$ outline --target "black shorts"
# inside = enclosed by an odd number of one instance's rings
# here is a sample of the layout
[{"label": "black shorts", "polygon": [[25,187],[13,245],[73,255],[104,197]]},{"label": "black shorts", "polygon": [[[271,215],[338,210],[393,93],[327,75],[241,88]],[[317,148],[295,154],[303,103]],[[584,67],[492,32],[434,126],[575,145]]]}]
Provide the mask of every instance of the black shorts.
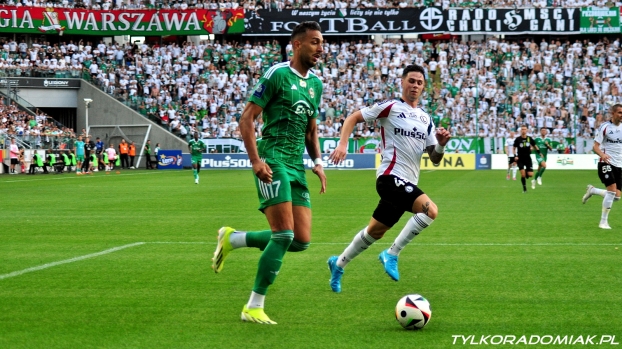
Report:
[{"label": "black shorts", "polygon": [[11,158],[10,162],[12,165],[16,165],[19,164],[19,159],[17,158]]},{"label": "black shorts", "polygon": [[406,180],[393,175],[382,175],[377,178],[376,183],[376,190],[380,197],[379,202],[372,216],[376,220],[389,227],[391,227],[397,223],[405,212],[412,212],[412,208],[415,201],[418,197],[425,193],[415,185]]},{"label": "black shorts", "polygon": [[618,167],[602,162],[598,162],[598,174],[601,181],[605,186],[609,186],[616,183],[616,189],[622,189],[622,168]]},{"label": "black shorts", "polygon": [[527,156],[526,158],[524,157],[519,157],[519,159],[517,163],[519,171],[524,169],[527,172],[533,172],[533,168],[531,156]]},{"label": "black shorts", "polygon": [[508,165],[513,165],[511,164],[515,163],[515,157],[511,156],[511,158],[509,155],[508,160]]}]

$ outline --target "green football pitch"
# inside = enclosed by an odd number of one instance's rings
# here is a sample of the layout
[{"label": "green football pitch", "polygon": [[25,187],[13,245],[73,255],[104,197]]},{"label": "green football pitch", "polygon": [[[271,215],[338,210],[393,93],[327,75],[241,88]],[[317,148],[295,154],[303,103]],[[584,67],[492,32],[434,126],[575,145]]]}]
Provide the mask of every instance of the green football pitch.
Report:
[{"label": "green football pitch", "polygon": [[[463,337],[475,341],[526,336],[566,336],[570,340],[616,336],[613,342],[622,342],[622,204],[614,203],[609,220],[612,230],[598,229],[602,199],[596,195],[584,205],[580,202],[588,182],[601,187],[595,171],[546,171],[543,185],[522,195],[520,181],[506,181],[504,171],[423,171],[420,186],[440,208],[437,220],[401,252],[399,265],[402,280],[393,283],[385,273],[376,256],[391,243],[410,215],[406,215],[386,236],[349,264],[344,273],[342,294],[333,294],[328,284],[327,257],[339,254],[367,222],[377,203],[374,171],[327,171],[328,193],[319,196],[319,180],[308,172],[313,204],[313,242],[307,252],[286,254],[282,270],[266,299],[266,312],[279,325],[269,326],[240,322],[240,314],[252,287],[260,252],[255,249],[234,250],[221,273],[215,275],[210,267],[218,228],[226,224],[240,230],[264,230],[268,226],[258,207],[251,171],[201,171],[201,184],[195,186],[191,171],[134,171],[118,174],[72,175],[0,176],[0,348],[442,348],[465,346]],[[430,323],[421,331],[404,331],[394,319],[394,306],[403,295],[419,293],[430,301],[433,313]]]}]

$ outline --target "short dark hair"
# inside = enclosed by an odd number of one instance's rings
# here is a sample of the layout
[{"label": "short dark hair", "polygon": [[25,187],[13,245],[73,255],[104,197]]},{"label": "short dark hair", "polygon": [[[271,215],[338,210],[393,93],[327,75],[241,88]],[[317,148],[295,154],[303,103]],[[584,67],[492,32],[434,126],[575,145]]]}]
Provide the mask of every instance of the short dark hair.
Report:
[{"label": "short dark hair", "polygon": [[319,23],[318,23],[314,21],[306,21],[298,24],[294,29],[292,33],[290,38],[291,42],[298,39],[300,36],[306,34],[306,32],[310,30],[321,31],[321,27],[320,27]]},{"label": "short dark hair", "polygon": [[402,74],[402,78],[406,78],[409,72],[417,72],[421,73],[424,77],[424,81],[425,79],[425,70],[424,68],[420,66],[415,64],[410,64],[412,65],[409,65],[405,68],[404,69]]},{"label": "short dark hair", "polygon": [[622,104],[618,103],[619,104],[614,104],[610,109],[612,113],[616,111],[617,109],[622,108]]}]

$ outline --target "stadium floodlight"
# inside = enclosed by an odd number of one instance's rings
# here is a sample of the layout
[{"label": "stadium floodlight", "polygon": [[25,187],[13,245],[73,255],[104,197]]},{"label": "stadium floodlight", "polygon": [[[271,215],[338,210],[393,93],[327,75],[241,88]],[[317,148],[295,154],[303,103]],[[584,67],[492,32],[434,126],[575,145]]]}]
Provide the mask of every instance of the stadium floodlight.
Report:
[{"label": "stadium floodlight", "polygon": [[89,125],[88,112],[90,103],[94,102],[93,101],[93,100],[89,98],[85,98],[82,100],[84,100],[86,108],[85,113],[85,126],[87,134],[88,136],[89,132]]}]

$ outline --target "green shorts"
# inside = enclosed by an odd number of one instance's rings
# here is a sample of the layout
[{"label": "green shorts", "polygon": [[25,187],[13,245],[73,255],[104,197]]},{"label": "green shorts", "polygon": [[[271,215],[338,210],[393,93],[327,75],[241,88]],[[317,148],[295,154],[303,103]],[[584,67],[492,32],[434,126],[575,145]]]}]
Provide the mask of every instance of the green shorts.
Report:
[{"label": "green shorts", "polygon": [[286,202],[292,202],[292,206],[302,206],[311,208],[310,196],[307,184],[305,171],[295,169],[279,164],[272,163],[268,165],[272,168],[272,182],[268,184],[261,181],[257,176],[253,175],[254,181],[256,185],[258,196],[260,203],[259,210],[263,212],[267,207]]},{"label": "green shorts", "polygon": [[201,166],[202,159],[202,155],[198,155],[200,156],[191,156],[191,162],[194,166],[194,164],[199,164],[197,165]]},{"label": "green shorts", "polygon": [[76,161],[81,162],[83,162],[85,158],[84,159],[84,155],[76,155]]},{"label": "green shorts", "polygon": [[542,162],[544,161],[545,163],[547,160],[547,155],[549,154],[542,156],[538,153],[536,153],[535,156],[536,156],[536,160],[538,165]]}]

